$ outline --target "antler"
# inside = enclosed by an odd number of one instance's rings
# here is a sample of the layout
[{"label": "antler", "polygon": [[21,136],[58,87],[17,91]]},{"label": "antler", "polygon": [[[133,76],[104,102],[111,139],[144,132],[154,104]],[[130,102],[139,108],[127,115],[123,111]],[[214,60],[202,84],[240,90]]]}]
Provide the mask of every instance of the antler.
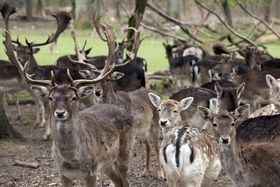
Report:
[{"label": "antler", "polygon": [[48,37],[48,38],[45,42],[41,43],[36,43],[32,42],[30,43],[26,40],[28,45],[30,45],[32,47],[37,47],[41,46],[46,45],[55,41],[59,36],[67,27],[71,19],[71,15],[67,12],[65,11],[61,11],[56,14],[52,15],[56,19],[57,23],[57,29],[55,33]]},{"label": "antler", "polygon": [[[21,64],[16,57],[13,50],[14,47],[12,43],[11,37],[8,31],[5,31],[3,35],[3,36],[5,39],[3,42],[3,43],[5,47],[5,53],[6,53],[8,57],[10,62],[17,66],[21,71],[19,72],[21,73],[23,72],[23,68]],[[21,74],[22,76],[24,75],[22,74]]]},{"label": "antler", "polygon": [[33,84],[40,85],[48,86],[52,87],[55,86],[54,76],[54,72],[52,70],[51,73],[51,80],[35,80],[30,77],[33,75],[29,75],[28,72],[30,62],[28,61],[24,66],[24,76],[26,79],[26,80],[29,84]]},{"label": "antler", "polygon": [[16,10],[15,7],[10,5],[9,3],[5,2],[4,3],[1,8],[0,10],[3,18],[4,18],[5,26],[7,31],[9,31],[9,19],[10,15],[14,14],[15,12],[16,14]]},{"label": "antler", "polygon": [[100,22],[101,16],[97,17],[95,16],[97,15],[94,15],[93,20],[93,24],[95,28],[97,33],[101,39],[102,40],[105,42],[108,42],[106,40],[102,35],[100,31],[100,26],[101,28]]}]

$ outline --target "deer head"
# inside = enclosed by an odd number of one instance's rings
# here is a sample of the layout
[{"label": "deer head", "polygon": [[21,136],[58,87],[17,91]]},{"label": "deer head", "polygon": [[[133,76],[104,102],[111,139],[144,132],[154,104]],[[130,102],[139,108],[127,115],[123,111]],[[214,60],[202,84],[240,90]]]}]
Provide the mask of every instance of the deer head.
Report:
[{"label": "deer head", "polygon": [[272,76],[268,74],[266,76],[266,80],[267,84],[269,87],[271,96],[274,101],[276,101],[276,103],[279,103],[280,101],[280,79],[276,79]]},{"label": "deer head", "polygon": [[181,117],[180,112],[189,108],[192,103],[194,98],[192,97],[188,97],[183,99],[179,102],[175,100],[171,100],[163,101],[162,100],[159,96],[153,93],[149,93],[148,95],[151,102],[157,109],[159,113],[159,123],[162,128],[166,128],[173,127],[179,125],[181,125]]},{"label": "deer head", "polygon": [[235,129],[245,120],[249,118],[250,114],[250,106],[251,105],[248,104],[240,106],[233,112],[229,112],[225,110],[212,110],[202,106],[199,106],[198,108],[202,117],[206,120],[210,121],[213,130],[218,141],[223,144],[228,145],[231,143],[232,138],[234,138],[236,133]]}]

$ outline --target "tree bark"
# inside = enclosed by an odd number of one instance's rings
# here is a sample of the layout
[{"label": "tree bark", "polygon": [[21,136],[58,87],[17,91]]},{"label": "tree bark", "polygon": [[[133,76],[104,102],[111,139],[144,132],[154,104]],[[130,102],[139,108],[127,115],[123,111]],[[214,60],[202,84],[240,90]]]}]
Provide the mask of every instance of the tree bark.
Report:
[{"label": "tree bark", "polygon": [[27,21],[31,21],[33,16],[32,13],[32,0],[26,0],[26,15]]},{"label": "tree bark", "polygon": [[22,139],[22,136],[16,131],[15,130],[10,124],[6,116],[3,104],[3,98],[4,100],[3,93],[0,93],[0,139],[6,139],[10,138],[17,139]]},{"label": "tree bark", "polygon": [[229,0],[223,0],[222,3],[222,5],[225,17],[228,24],[231,28],[234,28],[233,22],[232,18],[231,11],[228,1]]},{"label": "tree bark", "polygon": [[[139,28],[141,20],[142,20],[145,10],[147,4],[147,0],[135,0],[135,9],[133,14],[129,19],[128,23],[128,27],[133,27],[137,29]],[[127,40],[131,40],[134,41],[134,34],[135,34],[133,30],[128,30],[127,39]],[[128,49],[130,51],[132,50],[133,46],[129,46]]]},{"label": "tree bark", "polygon": [[45,0],[37,0],[36,9],[36,13],[43,17],[47,16],[45,14],[44,8],[45,4]]},{"label": "tree bark", "polygon": [[264,18],[267,23],[271,23],[272,19],[271,21],[272,6],[272,4],[273,0],[265,0],[264,4],[265,2],[265,17]]}]

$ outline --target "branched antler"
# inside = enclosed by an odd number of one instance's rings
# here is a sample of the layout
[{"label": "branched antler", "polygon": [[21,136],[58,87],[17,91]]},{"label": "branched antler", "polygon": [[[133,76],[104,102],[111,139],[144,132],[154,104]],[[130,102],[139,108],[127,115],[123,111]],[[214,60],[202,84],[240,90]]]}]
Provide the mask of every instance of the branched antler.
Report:
[{"label": "branched antler", "polygon": [[55,33],[48,37],[48,38],[45,42],[41,43],[28,42],[26,39],[26,43],[32,47],[37,47],[41,46],[46,45],[55,41],[59,36],[67,27],[71,19],[71,15],[67,12],[65,11],[61,11],[56,14],[52,15],[52,16],[56,18],[57,24],[57,29]]}]

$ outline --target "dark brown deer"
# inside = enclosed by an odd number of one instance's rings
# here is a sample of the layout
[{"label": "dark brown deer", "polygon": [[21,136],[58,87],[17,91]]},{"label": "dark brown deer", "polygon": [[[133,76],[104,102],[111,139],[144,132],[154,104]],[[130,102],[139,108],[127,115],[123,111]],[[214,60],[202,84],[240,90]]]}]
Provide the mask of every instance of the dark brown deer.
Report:
[{"label": "dark brown deer", "polygon": [[[216,139],[219,143],[219,149],[222,166],[224,170],[233,180],[236,186],[245,186],[243,187],[252,186],[279,186],[280,182],[279,175],[280,177],[280,154],[279,137],[280,133],[279,128],[279,116],[267,116],[255,118],[241,122],[245,119],[249,117],[250,112],[249,105],[243,105],[238,108],[234,114],[224,110],[220,110],[214,113],[210,110],[200,106],[202,116],[212,122],[212,127],[215,133]],[[241,115],[243,119],[241,121],[237,121]]]},{"label": "dark brown deer", "polygon": [[53,140],[53,156],[60,173],[61,177],[62,186],[72,186],[74,178],[85,181],[87,186],[96,186],[96,172],[105,173],[114,183],[116,187],[129,187],[129,182],[127,176],[130,152],[134,141],[133,117],[125,110],[115,105],[107,104],[103,104],[97,105],[82,111],[78,113],[78,101],[84,97],[90,95],[93,90],[91,86],[110,74],[114,67],[109,65],[110,61],[107,61],[104,68],[98,77],[92,80],[84,80],[86,79],[75,80],[71,77],[69,69],[67,72],[69,84],[55,85],[54,72],[51,73],[52,77],[51,80],[35,80],[30,78],[28,64],[24,67],[27,81],[34,92],[47,100],[51,110],[50,120],[51,129]]}]

